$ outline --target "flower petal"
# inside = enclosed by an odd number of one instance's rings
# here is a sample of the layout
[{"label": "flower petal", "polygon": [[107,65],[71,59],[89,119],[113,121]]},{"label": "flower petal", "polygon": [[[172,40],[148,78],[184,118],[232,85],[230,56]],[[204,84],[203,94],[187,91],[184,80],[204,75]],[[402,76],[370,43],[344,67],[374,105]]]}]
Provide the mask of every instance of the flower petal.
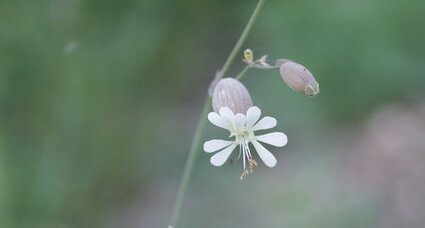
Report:
[{"label": "flower petal", "polygon": [[228,120],[233,121],[234,121],[235,116],[232,110],[229,108],[225,106],[220,108],[219,112],[222,117],[226,117]]},{"label": "flower petal", "polygon": [[267,116],[263,118],[252,127],[253,132],[254,131],[259,130],[269,129],[275,127],[277,123],[276,119],[272,117]]},{"label": "flower petal", "polygon": [[221,128],[228,129],[230,129],[231,124],[229,120],[226,118],[224,118],[218,114],[214,112],[210,112],[208,115],[208,120],[213,124]]},{"label": "flower petal", "polygon": [[270,133],[254,137],[257,139],[257,140],[274,146],[281,147],[286,145],[288,140],[287,141],[287,137],[284,133],[280,132],[273,132],[275,133]]},{"label": "flower petal", "polygon": [[261,115],[261,111],[258,107],[254,106],[248,109],[246,115],[246,127],[250,128],[257,122]]},{"label": "flower petal", "polygon": [[246,117],[242,114],[238,113],[235,116],[235,126],[237,130],[242,130],[245,126],[246,121]]},{"label": "flower petal", "polygon": [[258,142],[255,140],[251,141],[251,142],[255,148],[259,156],[266,165],[266,166],[270,167],[274,167],[276,165],[277,161],[276,159],[270,151],[269,151],[263,146]]},{"label": "flower petal", "polygon": [[220,166],[224,164],[227,160],[237,145],[238,144],[233,144],[228,147],[212,156],[210,160],[211,164],[215,166]]},{"label": "flower petal", "polygon": [[215,139],[217,140],[211,140],[204,143],[203,148],[205,152],[209,153],[214,152],[218,150],[222,149],[232,144],[234,142],[232,141],[221,140]]}]

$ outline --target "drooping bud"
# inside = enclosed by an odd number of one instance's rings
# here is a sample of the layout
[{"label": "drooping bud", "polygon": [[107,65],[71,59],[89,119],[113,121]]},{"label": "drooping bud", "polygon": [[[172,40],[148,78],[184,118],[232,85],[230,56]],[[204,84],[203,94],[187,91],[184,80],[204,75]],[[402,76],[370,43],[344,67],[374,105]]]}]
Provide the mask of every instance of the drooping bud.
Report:
[{"label": "drooping bud", "polygon": [[289,62],[293,62],[291,60],[285,59],[278,59],[275,61],[275,65],[278,67],[279,67],[285,63]]},{"label": "drooping bud", "polygon": [[235,114],[240,113],[245,114],[248,109],[253,106],[251,97],[248,91],[244,85],[240,82],[232,78],[224,78],[217,82],[216,86],[215,86],[212,98],[212,104],[214,112],[218,112],[221,107],[227,107],[231,109]]},{"label": "drooping bud", "polygon": [[278,59],[276,62],[276,66],[280,66],[280,74],[283,79],[288,86],[295,91],[300,92],[306,95],[313,96],[317,95],[319,92],[319,83],[315,79],[313,75],[303,66],[299,64],[286,59]]}]

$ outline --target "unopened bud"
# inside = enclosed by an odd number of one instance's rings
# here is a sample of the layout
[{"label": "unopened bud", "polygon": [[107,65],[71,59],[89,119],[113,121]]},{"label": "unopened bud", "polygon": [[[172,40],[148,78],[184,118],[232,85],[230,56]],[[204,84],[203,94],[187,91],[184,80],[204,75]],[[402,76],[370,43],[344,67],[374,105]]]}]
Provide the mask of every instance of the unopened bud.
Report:
[{"label": "unopened bud", "polygon": [[252,50],[248,49],[247,48],[244,52],[244,60],[242,60],[248,64],[251,64],[253,61],[253,54]]},{"label": "unopened bud", "polygon": [[275,62],[278,67],[280,64],[280,74],[283,79],[288,86],[295,91],[300,92],[306,95],[313,96],[317,95],[319,92],[319,85],[312,74],[303,66],[297,63],[284,59],[280,59]]},{"label": "unopened bud", "polygon": [[285,63],[289,62],[293,62],[291,60],[285,59],[277,59],[275,62],[275,66],[279,67]]},{"label": "unopened bud", "polygon": [[253,106],[251,97],[248,91],[244,85],[240,82],[232,78],[225,78],[218,81],[215,87],[212,98],[212,104],[214,112],[218,112],[221,107],[227,107],[231,109],[235,114],[240,113],[245,114],[248,109]]}]

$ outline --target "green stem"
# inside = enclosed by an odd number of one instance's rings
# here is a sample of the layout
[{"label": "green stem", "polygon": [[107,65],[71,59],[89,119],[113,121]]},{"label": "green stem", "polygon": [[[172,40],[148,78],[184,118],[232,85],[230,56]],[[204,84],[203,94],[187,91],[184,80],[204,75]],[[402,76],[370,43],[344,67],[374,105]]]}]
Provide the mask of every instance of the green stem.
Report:
[{"label": "green stem", "polygon": [[244,69],[234,78],[237,80],[239,80],[248,72],[251,67],[248,65],[246,65]]},{"label": "green stem", "polygon": [[221,75],[224,76],[227,72],[230,66],[233,62],[236,56],[240,50],[246,39],[251,30],[253,25],[257,18],[260,12],[261,11],[266,0],[259,0],[257,5],[250,18],[242,33],[240,37],[226,61],[220,71]]},{"label": "green stem", "polygon": [[[190,179],[193,171],[194,164],[199,147],[202,133],[204,128],[208,113],[210,109],[211,104],[211,100],[209,96],[205,100],[202,113],[198,122],[195,134],[188,157],[186,163],[182,179],[180,184],[176,201],[174,206],[170,223],[169,228],[176,228],[178,224],[180,215],[188,185]],[[220,78],[224,76],[227,72],[230,66],[233,62],[245,41],[264,4],[266,0],[259,0],[257,5],[249,20],[236,44],[220,71]]]},{"label": "green stem", "polygon": [[207,119],[207,115],[210,109],[211,104],[211,100],[208,95],[204,104],[203,110],[199,120],[198,121],[197,126],[194,137],[188,157],[185,166],[182,179],[180,185],[178,192],[177,199],[175,203],[169,227],[175,228],[177,225],[181,209],[183,205],[184,200],[189,181],[193,171],[193,168],[200,142],[202,133]]}]

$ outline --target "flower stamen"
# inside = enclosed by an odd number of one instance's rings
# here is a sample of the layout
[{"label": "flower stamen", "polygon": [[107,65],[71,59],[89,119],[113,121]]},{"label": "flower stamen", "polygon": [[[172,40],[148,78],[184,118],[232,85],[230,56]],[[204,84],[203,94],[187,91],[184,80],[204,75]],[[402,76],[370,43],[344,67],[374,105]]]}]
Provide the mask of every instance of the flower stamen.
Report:
[{"label": "flower stamen", "polygon": [[254,159],[250,158],[249,160],[248,158],[249,166],[249,172],[252,173],[253,173],[253,168],[256,166],[258,166],[258,164]]},{"label": "flower stamen", "polygon": [[240,180],[244,180],[242,179],[247,178],[245,177],[249,175],[249,171],[247,170],[246,170],[241,174],[240,179]]}]

